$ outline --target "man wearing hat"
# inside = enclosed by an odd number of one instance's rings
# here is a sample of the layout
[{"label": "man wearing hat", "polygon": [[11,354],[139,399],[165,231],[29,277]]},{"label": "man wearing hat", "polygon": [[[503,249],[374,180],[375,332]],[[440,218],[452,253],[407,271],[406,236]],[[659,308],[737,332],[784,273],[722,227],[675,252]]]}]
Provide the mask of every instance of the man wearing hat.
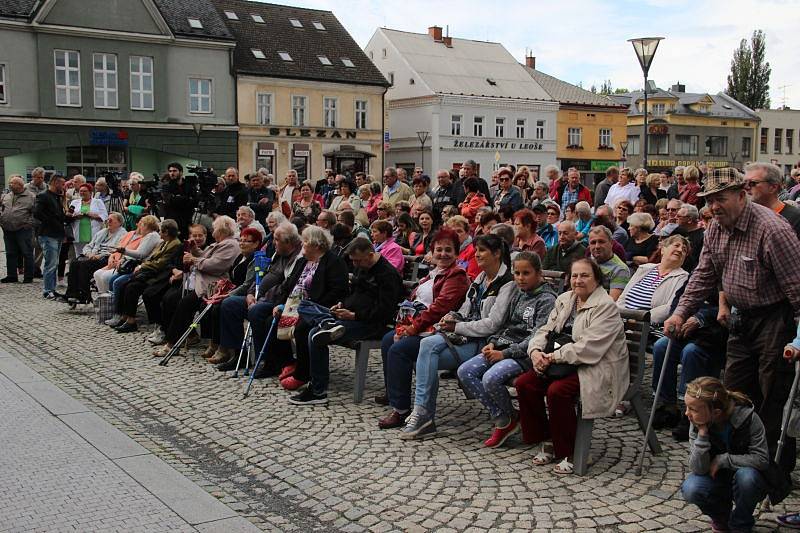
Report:
[{"label": "man wearing hat", "polygon": [[[787,398],[793,375],[792,367],[782,358],[783,346],[793,339],[794,319],[800,312],[800,244],[790,225],[768,208],[751,201],[745,190],[745,178],[734,168],[722,168],[711,171],[699,196],[704,197],[715,219],[706,230],[704,246],[699,261],[673,314],[664,324],[665,333],[680,337],[685,320],[696,312],[704,300],[719,286],[731,308],[730,316],[721,310],[719,320],[730,330],[724,379],[726,388],[748,393],[764,423],[771,456],[773,455],[780,432],[782,410]],[[793,470],[795,457],[795,439],[788,439],[782,455],[782,465],[786,472]]]}]

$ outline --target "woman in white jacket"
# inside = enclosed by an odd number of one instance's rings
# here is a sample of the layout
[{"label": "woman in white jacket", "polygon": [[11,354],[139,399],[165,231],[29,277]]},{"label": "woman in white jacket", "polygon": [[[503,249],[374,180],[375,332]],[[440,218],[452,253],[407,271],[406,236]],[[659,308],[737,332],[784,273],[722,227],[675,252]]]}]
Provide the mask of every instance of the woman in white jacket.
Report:
[{"label": "woman in white jacket", "polygon": [[86,183],[79,187],[79,198],[73,199],[68,209],[68,217],[72,220],[71,224],[74,241],[75,256],[79,257],[85,246],[91,241],[93,236],[101,230],[105,221],[108,217],[107,209],[103,201],[98,198],[92,198],[92,184]]},{"label": "woman in white jacket", "polygon": [[661,244],[661,263],[648,263],[640,266],[634,274],[617,300],[617,304],[620,309],[649,310],[652,324],[659,324],[664,322],[670,313],[670,307],[677,292],[688,280],[689,274],[681,268],[685,260],[689,256],[691,249],[690,243],[684,236],[674,235],[665,239]]}]

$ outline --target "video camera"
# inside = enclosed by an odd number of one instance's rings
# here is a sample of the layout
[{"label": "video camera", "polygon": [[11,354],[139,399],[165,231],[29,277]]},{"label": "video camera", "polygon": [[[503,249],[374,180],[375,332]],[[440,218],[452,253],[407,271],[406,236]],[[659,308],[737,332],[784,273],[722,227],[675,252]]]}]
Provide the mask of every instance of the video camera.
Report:
[{"label": "video camera", "polygon": [[124,173],[117,171],[104,171],[100,173],[98,177],[104,179],[108,187],[109,191],[112,197],[117,197],[121,196],[120,183],[125,177]]},{"label": "video camera", "polygon": [[218,177],[213,168],[207,168],[194,165],[186,167],[187,172],[186,177],[187,181],[194,187],[199,188],[199,200],[195,212],[202,214],[210,214],[215,202],[214,197],[214,189],[217,187]]}]

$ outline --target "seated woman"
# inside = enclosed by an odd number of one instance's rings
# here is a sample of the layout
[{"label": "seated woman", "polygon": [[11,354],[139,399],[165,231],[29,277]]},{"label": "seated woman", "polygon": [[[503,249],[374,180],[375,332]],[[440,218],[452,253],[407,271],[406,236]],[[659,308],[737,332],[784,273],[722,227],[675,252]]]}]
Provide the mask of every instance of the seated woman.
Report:
[{"label": "seated woman", "polygon": [[280,224],[287,221],[286,217],[281,212],[273,211],[266,216],[266,235],[263,240],[262,245],[262,250],[270,258],[275,254],[274,235],[275,228]]},{"label": "seated woman", "polygon": [[614,207],[615,222],[617,226],[623,228],[627,232],[629,232],[629,226],[628,219],[629,215],[633,213],[633,205],[630,201],[623,199],[619,199]]},{"label": "seated woman", "polygon": [[413,214],[415,212],[418,212],[423,209],[432,210],[432,202],[426,191],[428,185],[424,179],[420,177],[415,177],[412,181],[413,196],[408,200]]},{"label": "seated woman", "polygon": [[292,211],[293,217],[297,217],[304,218],[307,223],[311,224],[315,223],[319,214],[322,210],[321,205],[314,198],[314,192],[310,182],[304,182],[300,187],[300,197],[297,201],[293,202]]},{"label": "seated woman", "polygon": [[662,323],[669,317],[671,304],[678,290],[683,287],[690,275],[681,268],[684,261],[690,252],[690,245],[685,237],[676,235],[666,238],[662,243],[661,263],[648,263],[640,266],[630,279],[617,301],[618,308],[625,309],[649,310],[651,323],[656,324]]},{"label": "seated woman", "polygon": [[508,382],[533,366],[527,351],[529,341],[539,328],[545,323],[553,308],[557,295],[550,285],[543,278],[541,261],[537,254],[529,252],[519,252],[513,262],[515,285],[508,301],[496,303],[502,314],[499,329],[487,338],[487,343],[479,353],[458,368],[459,379],[466,393],[478,398],[487,409],[494,424],[492,435],[484,442],[484,446],[493,448],[501,446],[507,438],[519,429],[519,413],[513,408],[511,398],[506,387]]},{"label": "seated woman", "polygon": [[[290,297],[294,299],[307,300],[323,307],[330,308],[342,301],[347,294],[348,282],[348,272],[344,260],[333,253],[331,249],[333,238],[327,230],[314,226],[309,226],[302,231],[302,256],[295,262],[291,273],[281,285],[273,301],[273,316],[280,316],[279,305],[284,305]],[[307,351],[302,355],[298,350],[298,359],[293,371],[286,373],[280,382],[282,387],[287,390],[295,390],[306,384],[310,379],[310,369]],[[281,359],[273,368],[285,367],[291,359],[291,342],[268,339],[271,357]],[[298,320],[295,329],[294,336],[301,339],[306,338],[313,327],[302,320]]]},{"label": "seated woman", "polygon": [[410,311],[407,318],[396,325],[395,330],[388,333],[383,337],[381,349],[388,403],[392,410],[388,415],[380,419],[378,423],[380,429],[403,427],[409,414],[411,406],[410,392],[412,373],[422,339],[421,334],[429,334],[433,328],[446,314],[459,308],[463,302],[469,285],[469,279],[464,269],[459,267],[456,260],[459,246],[458,234],[449,229],[442,229],[433,237],[433,260],[435,267],[428,276],[422,279],[412,294],[410,300],[414,302],[414,311]]},{"label": "seated woman", "polygon": [[92,301],[90,293],[90,280],[95,271],[107,265],[110,255],[116,250],[126,233],[123,226],[124,220],[121,214],[115,212],[108,215],[107,228],[100,230],[83,249],[82,253],[69,264],[67,288],[63,300],[74,307],[78,303],[87,303]]},{"label": "seated woman", "polygon": [[502,167],[498,173],[498,187],[497,194],[495,198],[494,207],[495,211],[499,211],[503,206],[509,206],[515,211],[524,207],[524,200],[521,192],[512,182],[513,177],[511,169],[507,167]]},{"label": "seated woman", "polygon": [[[467,271],[470,280],[474,280],[481,272],[480,268],[475,258],[475,251],[468,221],[462,215],[455,215],[447,219],[445,226],[451,229],[457,234],[459,241],[458,257],[456,261],[458,266]],[[433,258],[427,262],[433,263]]]},{"label": "seated woman", "polygon": [[404,263],[403,250],[394,240],[392,235],[393,229],[390,223],[385,220],[377,220],[370,226],[370,232],[375,251],[379,253],[402,274],[404,267]]},{"label": "seated woman", "polygon": [[[235,259],[228,272],[228,279],[237,287],[229,292],[227,296],[245,296],[256,278],[254,255],[261,245],[261,233],[255,228],[245,228],[239,234],[239,256]],[[210,318],[208,326],[203,328],[202,332],[204,338],[210,337],[210,342],[206,350],[202,355],[210,364],[219,364],[227,362],[230,357],[229,353],[219,351],[220,333],[220,322],[221,302],[214,305],[209,313]]]},{"label": "seated woman", "polygon": [[174,220],[168,219],[161,223],[160,233],[161,240],[158,246],[143,263],[135,268],[129,280],[123,283],[120,288],[119,297],[115,300],[116,312],[120,318],[116,324],[109,324],[120,333],[135,332],[138,328],[135,317],[139,298],[146,288],[149,282],[155,279],[163,272],[168,271],[170,266],[174,261],[174,256],[180,253],[181,242],[178,238],[179,228]]},{"label": "seated woman", "polygon": [[431,242],[435,229],[433,215],[431,210],[426,208],[421,210],[418,221],[419,230],[411,233],[409,237],[410,245],[410,255],[420,256],[424,256],[430,252]]},{"label": "seated woman", "polygon": [[659,241],[658,236],[651,234],[655,225],[652,216],[646,213],[632,213],[627,219],[629,233],[630,237],[624,246],[626,255],[626,262],[636,267],[649,262],[649,258],[658,247]]},{"label": "seated woman", "polygon": [[370,224],[378,219],[378,207],[382,200],[382,189],[380,183],[373,182],[361,186],[362,189],[366,187],[369,191],[369,195],[365,201],[364,198],[367,194],[365,193],[361,196],[362,200],[362,204],[365,202],[365,209],[368,220]]},{"label": "seated woman", "polygon": [[409,254],[411,246],[410,241],[410,236],[417,228],[416,223],[409,213],[400,213],[396,218],[395,226],[396,227],[393,233],[394,240],[401,248],[404,254]]},{"label": "seated woman", "polygon": [[584,246],[588,246],[588,233],[592,226],[593,217],[589,203],[585,201],[582,201],[577,203],[575,207],[576,217],[575,225],[578,233],[577,238]]},{"label": "seated woman", "polygon": [[546,248],[544,240],[537,234],[536,229],[537,226],[536,217],[532,211],[528,209],[523,209],[514,213],[514,228],[516,236],[513,248],[514,251],[531,251],[543,258],[546,252]]},{"label": "seated woman", "polygon": [[345,204],[349,204],[350,208],[355,212],[358,212],[361,208],[361,199],[355,192],[355,184],[346,178],[337,184],[338,193],[331,202],[329,209],[336,213],[340,212],[344,207]]},{"label": "seated woman", "polygon": [[692,425],[690,432],[690,450],[687,464],[690,473],[681,488],[684,499],[700,508],[701,512],[711,518],[711,529],[716,532],[731,531],[752,531],[755,521],[752,513],[767,493],[768,484],[765,475],[770,463],[770,457],[764,425],[748,397],[742,393],[727,390],[717,378],[701,377],[688,384],[685,397],[687,415]]},{"label": "seated woman", "polygon": [[500,325],[500,318],[507,307],[514,286],[510,269],[509,249],[500,236],[490,234],[477,237],[474,242],[476,260],[482,271],[468,289],[465,301],[458,311],[446,315],[438,322],[438,330],[445,333],[431,335],[422,339],[416,359],[416,389],[414,409],[401,434],[402,439],[424,438],[436,432],[434,421],[439,382],[438,370],[455,370],[462,363],[471,357],[483,346],[485,338],[496,331]]},{"label": "seated woman", "polygon": [[459,203],[460,214],[470,223],[470,230],[474,230],[476,224],[475,219],[477,213],[480,208],[489,205],[488,199],[480,191],[478,178],[470,177],[463,181],[463,185],[466,196],[463,202]]},{"label": "seated woman", "polygon": [[165,356],[192,322],[195,312],[201,310],[205,305],[203,298],[211,295],[218,280],[225,276],[239,254],[239,247],[234,236],[237,228],[234,220],[227,216],[218,216],[212,224],[214,244],[201,252],[195,245],[183,254],[183,263],[191,268],[188,283],[189,292],[183,296],[174,309],[163,309],[165,323],[169,324],[166,330],[166,344],[154,352],[153,356]]},{"label": "seated woman", "polygon": [[[579,259],[572,264],[570,278],[571,290],[559,296],[546,324],[539,328],[529,344],[528,349],[534,368],[518,377],[515,384],[518,393],[523,440],[530,444],[542,443],[542,450],[534,458],[534,465],[546,465],[559,460],[553,470],[557,474],[571,474],[573,470],[572,458],[577,427],[576,401],[583,397],[582,417],[590,419],[611,416],[627,390],[629,383],[629,366],[625,332],[618,308],[602,287],[602,273],[597,264],[587,259]],[[552,343],[556,334],[569,335],[573,342],[567,342],[563,337]],[[551,371],[548,378],[548,368],[557,364]],[[552,445],[544,442],[552,437]]]}]

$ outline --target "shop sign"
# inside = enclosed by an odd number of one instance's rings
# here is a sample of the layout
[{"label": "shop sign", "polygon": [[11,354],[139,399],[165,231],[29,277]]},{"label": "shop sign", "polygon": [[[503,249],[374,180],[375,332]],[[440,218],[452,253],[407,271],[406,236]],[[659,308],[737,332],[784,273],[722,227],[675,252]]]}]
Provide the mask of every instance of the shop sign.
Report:
[{"label": "shop sign", "polygon": [[590,166],[591,171],[600,172],[604,172],[609,168],[618,164],[618,161],[596,160],[592,160]]},{"label": "shop sign", "polygon": [[663,135],[668,134],[668,126],[664,125],[650,125],[648,129],[649,133],[655,135]]},{"label": "shop sign", "polygon": [[259,149],[258,151],[258,155],[261,156],[274,156],[275,154],[275,150],[273,149]]},{"label": "shop sign", "polygon": [[310,151],[306,150],[295,150],[294,152],[294,156],[299,157],[306,157],[310,156]]},{"label": "shop sign", "polygon": [[522,143],[512,142],[500,142],[487,140],[471,141],[454,140],[452,147],[455,148],[479,150],[504,150],[527,151],[539,151],[543,150],[543,144],[534,142],[529,143],[527,142]]},{"label": "shop sign", "polygon": [[707,167],[716,168],[722,168],[731,166],[730,161],[702,161],[680,160],[660,160],[650,159],[647,166],[658,167],[691,166],[690,165],[698,167],[705,164]]},{"label": "shop sign", "polygon": [[128,134],[126,130],[103,130],[93,129],[89,131],[90,145],[101,145],[105,146],[109,145],[126,146],[128,145]]},{"label": "shop sign", "polygon": [[289,128],[269,128],[269,135],[273,136],[326,138],[336,138],[357,139],[357,131],[347,131],[341,132],[337,130],[332,131],[319,129]]}]

